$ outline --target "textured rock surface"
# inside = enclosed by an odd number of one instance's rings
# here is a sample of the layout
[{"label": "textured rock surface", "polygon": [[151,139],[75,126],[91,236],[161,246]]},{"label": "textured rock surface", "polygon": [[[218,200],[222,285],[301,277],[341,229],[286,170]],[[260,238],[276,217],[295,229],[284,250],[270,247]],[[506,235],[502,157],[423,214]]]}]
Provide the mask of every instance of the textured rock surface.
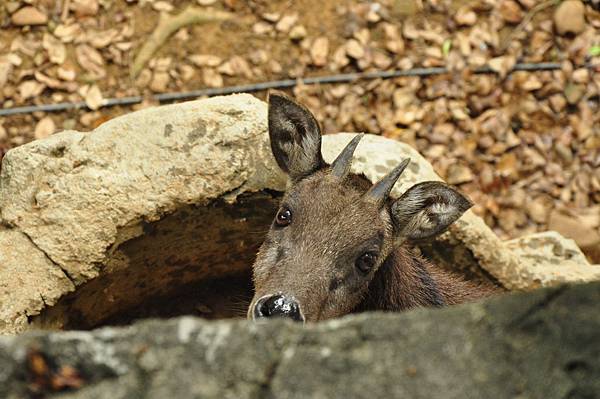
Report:
[{"label": "textured rock surface", "polygon": [[[47,309],[53,309],[40,325],[58,327],[69,325],[61,316],[80,318],[93,309],[98,311],[97,320],[78,325],[93,326],[121,306],[134,307],[136,302],[203,279],[249,268],[253,252],[269,222],[276,199],[246,198],[251,208],[235,198],[264,189],[284,190],[285,180],[270,153],[266,122],[266,104],[249,95],[233,95],[143,110],[109,121],[90,133],[65,132],[13,149],[4,157],[0,181],[1,230],[0,239],[0,332],[16,332],[25,329],[32,317]],[[564,281],[587,281],[600,278],[600,268],[591,266],[580,257],[563,263],[564,257],[545,251],[545,259],[528,257],[528,253],[537,253],[537,249],[525,245],[511,252],[477,216],[468,211],[427,253],[445,267],[458,267],[486,274],[511,290],[549,285]],[[414,183],[423,180],[439,179],[428,162],[409,146],[383,137],[367,135],[358,147],[353,168],[375,181],[409,155],[413,162],[393,192],[397,195]],[[351,138],[351,133],[324,136],[324,157],[330,162]]]},{"label": "textured rock surface", "polygon": [[[27,333],[18,337],[0,337],[0,397],[11,399],[27,397],[27,387],[48,393],[48,398],[205,398],[382,398],[386,397],[455,398],[594,398],[600,390],[600,322],[597,306],[600,300],[600,282],[586,285],[559,287],[495,298],[486,302],[437,310],[418,310],[400,314],[368,314],[307,326],[277,321],[261,324],[239,321],[210,322],[187,317],[165,321],[143,322],[124,329],[109,328],[88,332]],[[77,388],[59,395],[52,394],[50,382],[59,380],[67,371]]]}]

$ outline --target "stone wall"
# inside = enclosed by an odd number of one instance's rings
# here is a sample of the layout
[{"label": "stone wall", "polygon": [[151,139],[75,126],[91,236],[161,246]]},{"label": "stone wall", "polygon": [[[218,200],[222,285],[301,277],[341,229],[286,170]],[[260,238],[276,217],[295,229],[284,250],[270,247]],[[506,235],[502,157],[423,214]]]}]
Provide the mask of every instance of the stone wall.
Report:
[{"label": "stone wall", "polygon": [[446,398],[596,398],[600,388],[600,316],[597,310],[600,299],[600,282],[584,285],[553,288],[533,292],[509,295],[479,303],[440,309],[416,310],[399,314],[364,314],[312,325],[278,321],[259,323],[225,320],[213,322],[187,317],[165,321],[147,321],[125,328],[106,328],[88,332],[31,332],[15,337],[0,337],[0,398],[42,397],[67,399],[194,398],[291,398]]}]

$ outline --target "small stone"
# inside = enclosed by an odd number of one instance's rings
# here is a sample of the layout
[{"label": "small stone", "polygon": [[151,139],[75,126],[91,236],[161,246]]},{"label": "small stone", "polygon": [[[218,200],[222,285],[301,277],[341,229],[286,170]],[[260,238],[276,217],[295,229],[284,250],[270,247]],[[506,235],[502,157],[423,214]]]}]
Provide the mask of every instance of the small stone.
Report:
[{"label": "small stone", "polygon": [[18,26],[37,25],[45,25],[48,21],[48,16],[36,8],[31,6],[27,6],[22,8],[16,12],[11,16],[11,20],[13,24]]},{"label": "small stone", "polygon": [[207,6],[215,4],[217,0],[197,0],[197,3],[202,6]]},{"label": "small stone", "polygon": [[474,176],[471,170],[467,167],[463,165],[457,164],[452,164],[449,168],[447,173],[447,177],[446,179],[448,183],[453,185],[457,185],[473,181]]},{"label": "small stone", "polygon": [[36,126],[34,131],[34,135],[35,139],[42,139],[48,137],[56,131],[56,127],[54,122],[48,115],[39,121]]},{"label": "small stone", "polygon": [[507,22],[512,24],[516,24],[520,22],[523,18],[523,13],[518,3],[512,0],[504,0],[500,3],[499,10],[501,15],[503,19]]},{"label": "small stone", "polygon": [[554,15],[554,25],[556,30],[560,35],[571,34],[578,34],[584,31],[586,26],[585,17],[585,6],[580,0],[567,0],[560,3],[556,9]]}]

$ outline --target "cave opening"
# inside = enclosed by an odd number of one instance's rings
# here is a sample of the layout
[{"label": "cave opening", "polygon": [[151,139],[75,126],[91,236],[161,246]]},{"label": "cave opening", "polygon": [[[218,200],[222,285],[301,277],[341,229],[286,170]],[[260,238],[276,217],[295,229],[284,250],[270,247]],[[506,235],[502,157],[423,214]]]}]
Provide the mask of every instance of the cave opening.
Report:
[{"label": "cave opening", "polygon": [[157,221],[143,223],[143,235],[122,243],[111,251],[111,257],[100,276],[85,283],[30,320],[35,327],[47,329],[86,330],[104,326],[130,324],[136,320],[151,317],[166,318],[184,315],[195,315],[209,319],[244,318],[253,293],[251,274],[251,265],[275,214],[281,193],[268,191],[242,194],[232,203],[220,199],[206,205],[186,205]]}]

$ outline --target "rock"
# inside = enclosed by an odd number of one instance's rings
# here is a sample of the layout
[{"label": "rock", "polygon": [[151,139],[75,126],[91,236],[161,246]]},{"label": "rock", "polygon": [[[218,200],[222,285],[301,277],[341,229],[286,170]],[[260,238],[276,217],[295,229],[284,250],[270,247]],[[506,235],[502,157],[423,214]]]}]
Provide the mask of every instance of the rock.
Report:
[{"label": "rock", "polygon": [[26,235],[20,232],[1,227],[0,232],[0,261],[0,311],[0,334],[12,334],[27,328],[29,322],[28,318],[46,306],[53,306],[59,298],[75,288],[67,274],[53,263],[44,253],[36,247]]},{"label": "rock", "polygon": [[19,26],[34,25],[45,25],[48,21],[47,15],[36,8],[31,6],[25,6],[14,13],[11,17],[11,22],[15,25]]},{"label": "rock", "polygon": [[526,261],[531,269],[539,268],[542,273],[554,273],[557,277],[561,278],[565,281],[569,281],[569,269],[574,266],[584,264],[587,262],[585,255],[574,240],[564,238],[563,236],[555,231],[547,231],[507,241],[506,246],[516,254]]},{"label": "rock", "polygon": [[554,13],[554,25],[557,33],[561,35],[570,34],[578,34],[584,31],[586,26],[585,17],[585,5],[579,0],[565,0],[559,4]]},{"label": "rock", "polygon": [[584,252],[600,252],[600,234],[597,229],[588,225],[583,217],[574,212],[570,212],[566,210],[563,211],[556,209],[550,213],[548,224],[548,229],[556,231],[565,237],[573,239]]},{"label": "rock", "polygon": [[[510,398],[518,391],[521,397],[561,398],[571,393],[573,397],[592,397],[600,390],[599,367],[600,319],[596,308],[600,300],[600,283],[548,289],[526,294],[508,295],[481,303],[442,309],[426,309],[397,314],[366,314],[306,326],[278,320],[262,323],[231,321],[210,322],[191,317],[143,322],[127,328],[106,328],[94,331],[34,332],[15,337],[0,337],[0,396],[8,399],[25,398],[36,387],[49,397],[115,399],[139,397],[156,398],[340,398],[422,397],[427,398]],[[56,394],[56,386],[45,381],[60,381],[66,370],[81,381],[67,391]]]},{"label": "rock", "polygon": [[[245,288],[249,282],[247,274],[263,234],[273,217],[279,198],[273,193],[285,189],[285,177],[274,161],[268,141],[266,104],[249,95],[234,95],[146,109],[110,120],[89,133],[67,131],[12,149],[3,158],[0,176],[0,252],[0,332],[18,332],[33,326],[45,328],[90,328],[120,318],[129,319],[144,309],[151,309],[164,298],[192,285],[197,287],[213,279],[244,275]],[[549,263],[534,264],[524,253],[535,256],[535,249],[510,250],[480,219],[469,210],[435,244],[435,248],[426,255],[443,267],[472,271],[483,278],[489,274],[507,289],[527,289],[569,281],[582,282],[600,278],[600,271],[579,258],[560,267]],[[407,156],[413,160],[391,194],[396,197],[418,181],[441,180],[428,162],[411,146],[379,136],[366,135],[357,149],[352,169],[375,182]],[[355,134],[342,133],[323,136],[323,157],[330,163]],[[210,308],[225,305],[215,299]],[[47,270],[40,274],[30,275],[34,269]]]}]

